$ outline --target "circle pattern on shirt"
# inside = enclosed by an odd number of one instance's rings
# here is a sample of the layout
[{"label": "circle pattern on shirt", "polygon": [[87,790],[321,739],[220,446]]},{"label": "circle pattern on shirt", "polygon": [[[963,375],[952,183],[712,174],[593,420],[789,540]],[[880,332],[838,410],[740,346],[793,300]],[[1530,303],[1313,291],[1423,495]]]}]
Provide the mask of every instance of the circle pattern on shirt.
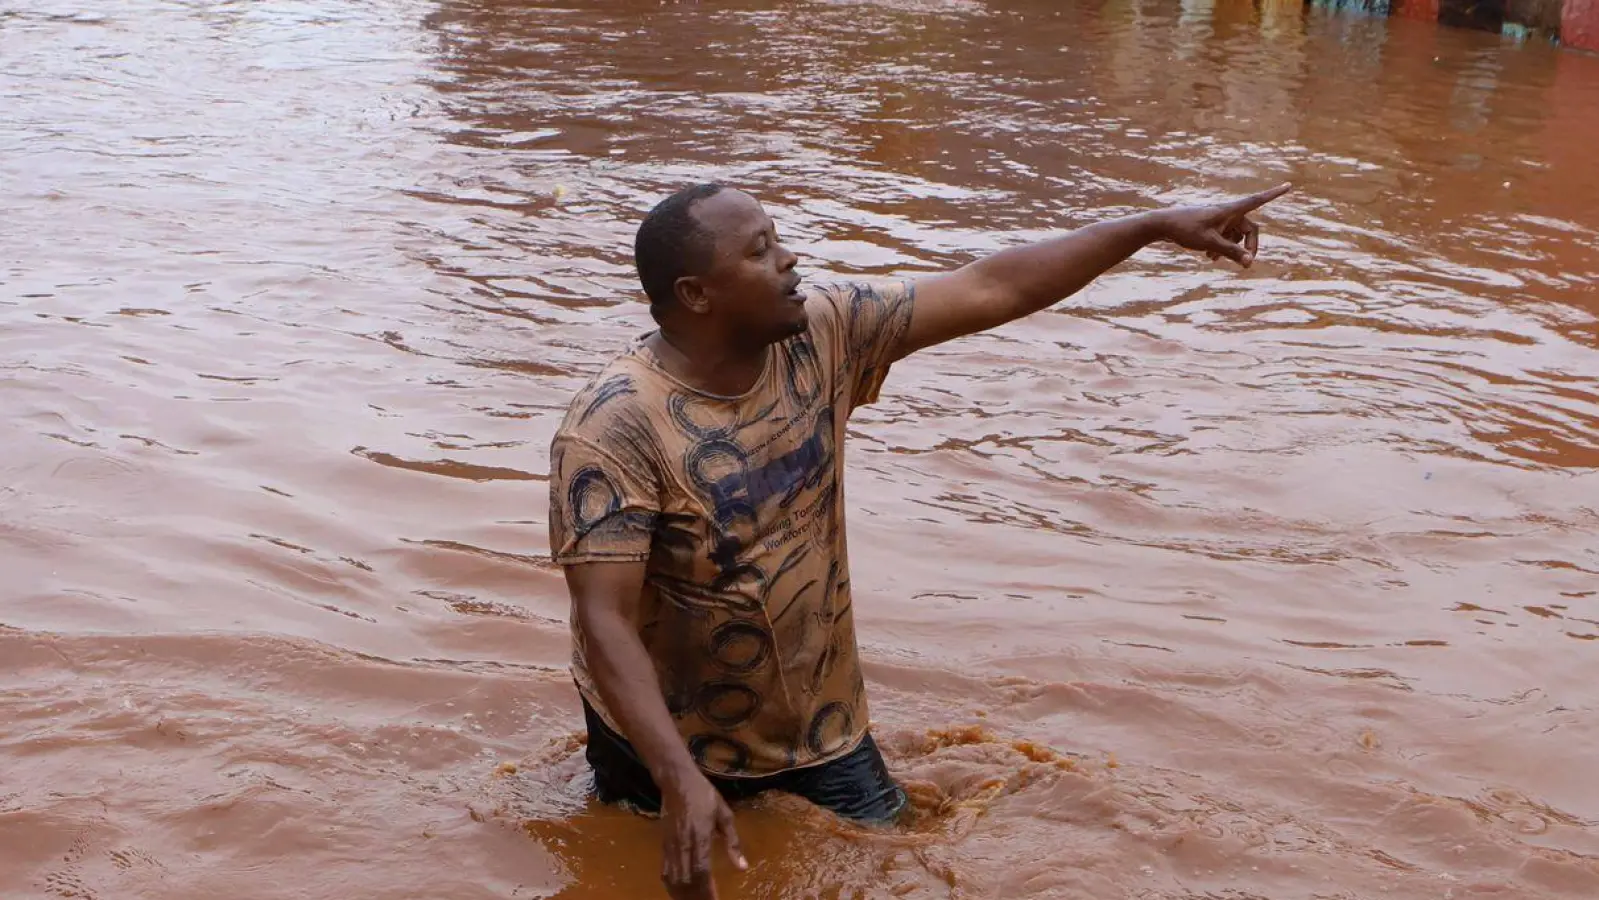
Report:
[{"label": "circle pattern on shirt", "polygon": [[835,701],[822,707],[812,719],[807,732],[807,748],[816,756],[827,756],[842,750],[849,739],[854,729],[853,714],[849,705],[841,701]]},{"label": "circle pattern on shirt", "polygon": [[697,696],[696,706],[700,714],[707,722],[721,729],[733,729],[753,719],[762,705],[762,697],[758,692],[746,685],[735,682],[711,682],[701,687]]},{"label": "circle pattern on shirt", "polygon": [[581,533],[589,530],[620,510],[622,505],[621,492],[609,475],[598,467],[588,466],[573,474],[568,491],[568,513],[576,530]]},{"label": "circle pattern on shirt", "polygon": [[761,668],[771,656],[773,648],[772,638],[765,628],[753,622],[741,620],[732,620],[722,624],[713,631],[709,640],[711,657],[725,670],[734,674],[749,674]]},{"label": "circle pattern on shirt", "polygon": [[752,759],[752,754],[749,748],[739,741],[719,735],[699,734],[690,738],[687,743],[688,749],[698,765],[708,770],[722,772],[738,772],[747,770]]},{"label": "circle pattern on shirt", "polygon": [[667,404],[669,413],[674,423],[685,434],[701,440],[727,439],[740,429],[739,422],[725,423],[718,422],[721,403],[713,399],[682,391],[676,391],[668,399]]}]

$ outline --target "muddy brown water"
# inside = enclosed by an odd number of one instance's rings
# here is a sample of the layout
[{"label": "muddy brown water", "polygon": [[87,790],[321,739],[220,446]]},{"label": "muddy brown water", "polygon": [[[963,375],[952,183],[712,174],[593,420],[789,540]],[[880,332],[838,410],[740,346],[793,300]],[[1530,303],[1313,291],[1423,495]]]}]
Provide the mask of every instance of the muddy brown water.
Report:
[{"label": "muddy brown water", "polygon": [[566,397],[646,321],[628,263],[632,228],[653,199],[690,179],[730,180],[766,201],[812,278],[924,272],[1104,215],[1294,180],[1300,189],[1266,213],[1263,259],[1247,274],[1151,248],[1060,309],[905,360],[855,426],[848,479],[858,617],[878,733],[916,801],[915,821],[887,835],[848,829],[779,796],[738,811],[753,871],[720,874],[724,898],[1591,898],[1599,895],[1599,388],[1599,59],[1427,25],[1311,10],[1296,2],[1077,2],[523,3],[482,0],[10,2],[0,12],[0,897],[11,898],[612,898],[660,896],[655,825],[586,803],[561,578],[546,561],[546,445]]}]

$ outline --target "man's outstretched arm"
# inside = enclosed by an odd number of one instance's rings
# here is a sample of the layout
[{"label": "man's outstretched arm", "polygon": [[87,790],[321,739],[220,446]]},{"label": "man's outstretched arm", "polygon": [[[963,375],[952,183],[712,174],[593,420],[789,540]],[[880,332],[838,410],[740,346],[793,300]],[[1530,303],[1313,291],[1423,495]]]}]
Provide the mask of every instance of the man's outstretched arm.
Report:
[{"label": "man's outstretched arm", "polygon": [[1070,296],[1147,245],[1167,240],[1215,258],[1224,256],[1245,267],[1251,265],[1258,247],[1258,229],[1247,214],[1288,192],[1290,186],[1285,184],[1264,192],[1212,205],[1175,207],[1136,214],[1083,227],[1056,238],[994,253],[949,273],[915,280],[916,301],[909,326],[897,349],[896,358],[945,341],[990,329],[1046,308]]}]

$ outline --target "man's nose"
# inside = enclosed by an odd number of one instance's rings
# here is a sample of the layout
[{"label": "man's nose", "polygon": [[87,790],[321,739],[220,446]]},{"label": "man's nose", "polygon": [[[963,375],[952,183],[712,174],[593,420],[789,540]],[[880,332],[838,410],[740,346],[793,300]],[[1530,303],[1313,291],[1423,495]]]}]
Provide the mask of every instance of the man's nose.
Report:
[{"label": "man's nose", "polygon": [[795,267],[798,258],[796,254],[791,251],[785,246],[779,245],[779,262],[781,270],[787,271]]}]

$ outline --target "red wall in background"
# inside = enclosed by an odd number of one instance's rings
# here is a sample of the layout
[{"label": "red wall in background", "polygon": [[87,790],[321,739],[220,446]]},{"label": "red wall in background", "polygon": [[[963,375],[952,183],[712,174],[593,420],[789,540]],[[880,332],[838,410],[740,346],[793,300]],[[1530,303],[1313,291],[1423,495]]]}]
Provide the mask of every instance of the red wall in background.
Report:
[{"label": "red wall in background", "polygon": [[1391,14],[1397,17],[1416,20],[1436,22],[1438,18],[1441,0],[1396,0],[1391,9]]},{"label": "red wall in background", "polygon": [[1562,42],[1570,46],[1590,50],[1599,50],[1599,0],[1565,0],[1562,18],[1561,33]]}]

